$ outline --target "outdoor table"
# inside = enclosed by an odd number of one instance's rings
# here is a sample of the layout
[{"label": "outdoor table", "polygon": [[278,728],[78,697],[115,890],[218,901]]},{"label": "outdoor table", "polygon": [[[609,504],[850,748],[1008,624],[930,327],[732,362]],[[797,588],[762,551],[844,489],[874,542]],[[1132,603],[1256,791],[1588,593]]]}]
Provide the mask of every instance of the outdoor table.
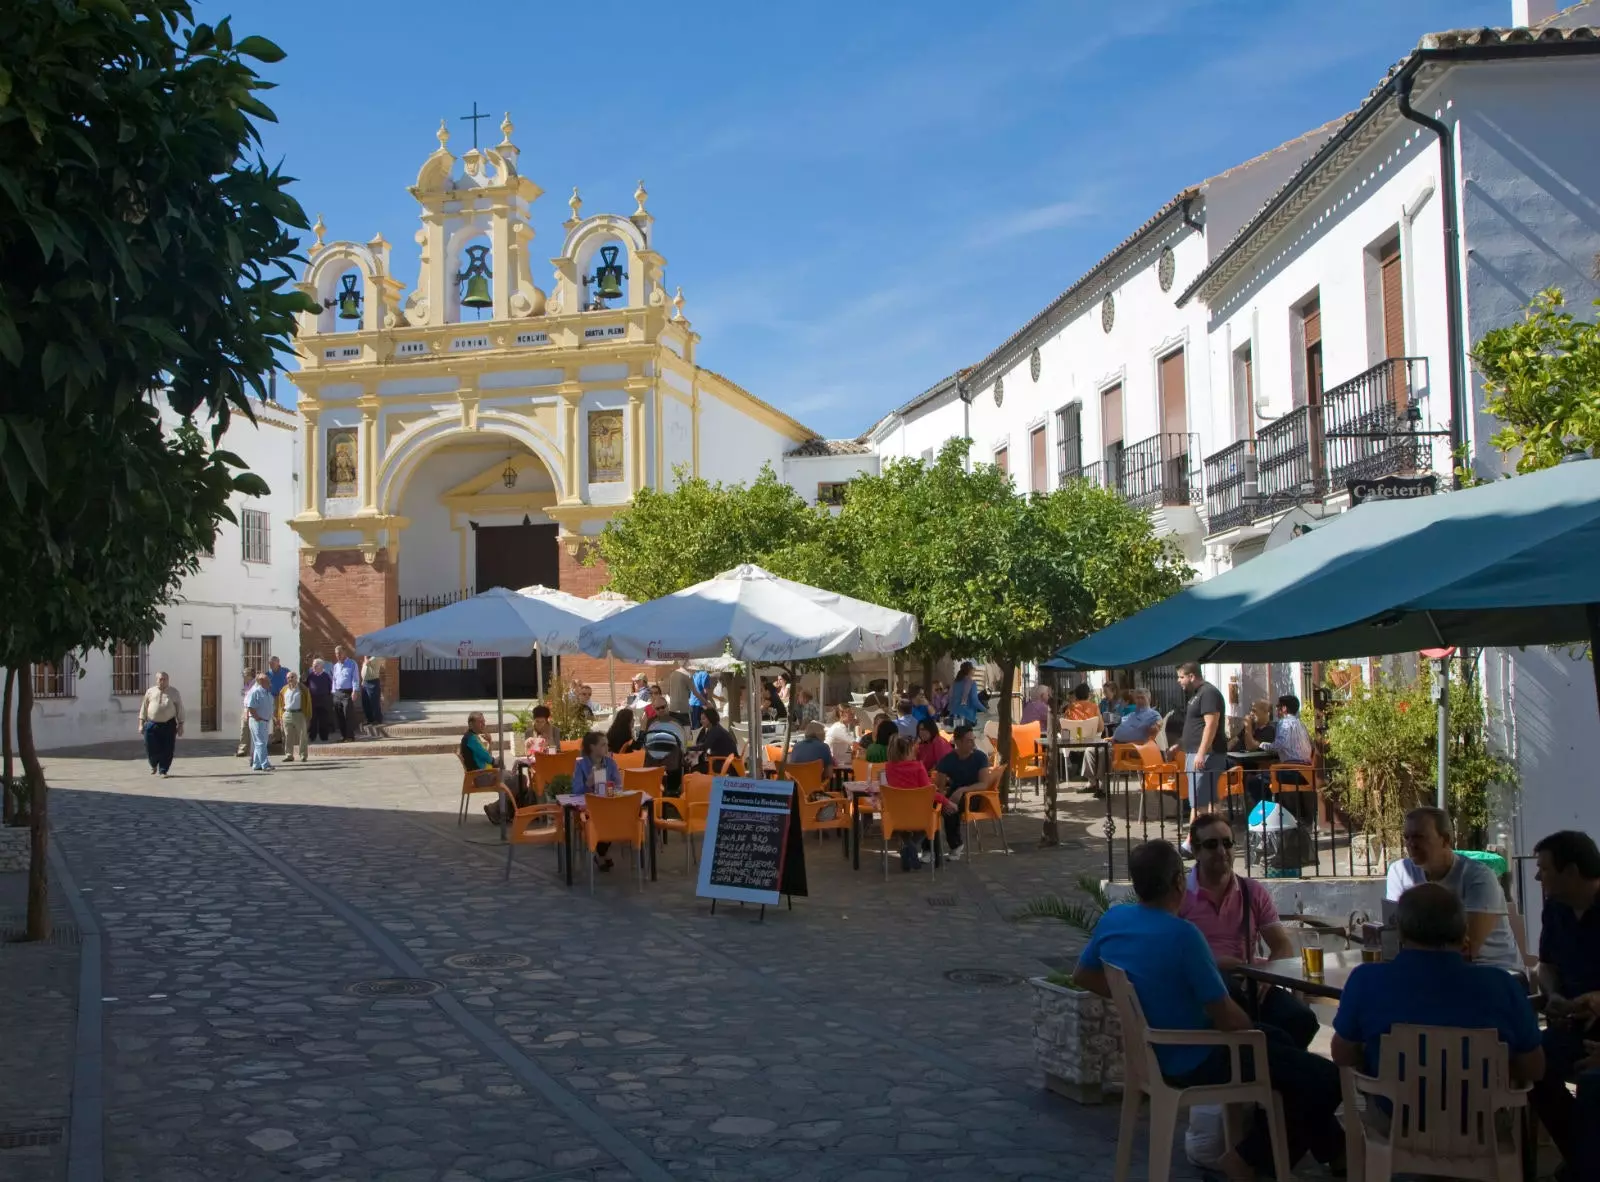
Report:
[{"label": "outdoor table", "polygon": [[1057,741],[1050,745],[1060,752],[1061,771],[1060,779],[1063,784],[1070,781],[1070,752],[1075,751],[1086,751],[1092,749],[1100,749],[1104,751],[1103,766],[1100,773],[1103,778],[1109,775],[1113,741],[1108,737],[1089,740]]},{"label": "outdoor table", "polygon": [[[573,816],[582,809],[585,797],[581,794],[559,794],[556,799],[563,809],[563,842],[567,852],[565,873],[567,886],[572,887],[574,879],[572,848]],[[645,793],[635,791],[619,793],[615,795],[636,795],[643,797],[642,804],[646,815],[649,876],[652,882],[657,881],[656,832],[654,811],[651,807],[652,797]]]},{"label": "outdoor table", "polygon": [[1325,999],[1338,1001],[1351,970],[1363,963],[1361,948],[1340,951],[1324,950],[1324,972],[1321,980],[1309,979],[1304,975],[1301,956],[1237,966],[1226,970],[1229,974]]},{"label": "outdoor table", "polygon": [[1265,761],[1269,761],[1275,758],[1275,752],[1261,750],[1254,751],[1231,751],[1226,754],[1227,759],[1240,763],[1249,763]]},{"label": "outdoor table", "polygon": [[850,839],[852,866],[853,870],[860,870],[861,818],[861,798],[875,799],[878,791],[877,786],[863,781],[848,781],[842,786],[851,803],[851,816]]}]

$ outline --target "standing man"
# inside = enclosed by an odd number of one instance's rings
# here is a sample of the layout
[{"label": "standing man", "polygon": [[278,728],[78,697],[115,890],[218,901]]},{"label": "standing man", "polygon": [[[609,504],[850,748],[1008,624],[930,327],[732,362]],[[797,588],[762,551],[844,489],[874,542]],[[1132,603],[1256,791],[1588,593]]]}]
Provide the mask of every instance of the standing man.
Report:
[{"label": "standing man", "polygon": [[709,706],[714,706],[711,693],[711,674],[703,669],[694,672],[691,682],[691,728],[697,732],[701,729],[703,710]]},{"label": "standing man", "polygon": [[343,646],[335,646],[331,673],[335,718],[344,743],[353,740],[357,723],[355,699],[360,689],[360,674],[357,662],[347,654]]},{"label": "standing man", "polygon": [[330,736],[329,723],[332,713],[332,679],[321,658],[313,658],[305,680],[304,688],[310,699],[309,731],[311,741],[326,742]]},{"label": "standing man", "polygon": [[[1227,736],[1225,727],[1226,703],[1221,691],[1203,679],[1199,664],[1187,661],[1178,668],[1178,682],[1188,696],[1181,741],[1190,782],[1190,807],[1193,812],[1210,812],[1217,799],[1217,779],[1226,769]],[[1192,853],[1186,846],[1184,853]]]},{"label": "standing man", "polygon": [[311,695],[301,687],[297,673],[291,670],[287,674],[286,683],[281,693],[276,696],[282,721],[285,739],[285,763],[295,762],[295,750],[298,745],[301,763],[308,760],[308,725],[307,710]]},{"label": "standing man", "polygon": [[251,749],[251,770],[256,771],[273,771],[268,750],[274,713],[274,700],[270,687],[270,677],[265,673],[260,673],[245,698],[244,708],[248,718],[252,742]]},{"label": "standing man", "polygon": [[668,674],[666,690],[669,716],[682,728],[689,728],[691,720],[691,704],[693,684],[692,677],[688,669],[680,664]]},{"label": "standing man", "polygon": [[1519,975],[1522,967],[1509,924],[1504,894],[1493,872],[1483,863],[1458,856],[1453,849],[1453,833],[1448,814],[1432,806],[1412,809],[1403,818],[1402,841],[1408,856],[1391,864],[1387,872],[1386,901],[1394,905],[1409,888],[1427,882],[1440,883],[1463,901],[1467,918],[1467,957],[1475,963],[1489,964]]},{"label": "standing man", "polygon": [[[240,717],[240,735],[235,757],[244,757],[250,755],[252,739],[250,727],[250,715],[248,709],[242,706]],[[242,697],[247,697],[255,685],[258,671],[252,667],[244,670],[241,692]]]},{"label": "standing man", "polygon": [[156,684],[148,689],[141,702],[138,717],[139,729],[144,741],[151,772],[167,778],[174,755],[176,737],[182,734],[184,719],[182,699],[177,690],[170,686],[168,674],[163,671],[158,673]]},{"label": "standing man", "polygon": [[284,733],[281,700],[281,694],[287,682],[288,670],[283,667],[278,657],[270,655],[267,672],[274,701],[274,717],[272,731],[272,742],[284,741]]},{"label": "standing man", "polygon": [[[1544,897],[1539,944],[1539,980],[1545,996],[1548,1025],[1542,1037],[1548,1070],[1531,1093],[1531,1103],[1563,1155],[1568,1179],[1593,1179],[1595,1165],[1600,1165],[1600,1124],[1591,1118],[1600,1108],[1600,1027],[1600,850],[1588,833],[1568,830],[1555,832],[1537,842],[1534,848]],[[1576,1103],[1567,1089],[1567,1081],[1576,1079],[1579,1087]]]},{"label": "standing man", "polygon": [[[361,696],[362,712],[366,726],[370,728],[375,728],[383,722],[381,680],[383,669],[383,658],[370,655],[361,661]],[[376,735],[375,729],[371,732]]]},{"label": "standing man", "polygon": [[[1282,960],[1297,954],[1269,892],[1260,883],[1234,872],[1234,837],[1228,818],[1214,813],[1199,813],[1190,824],[1189,843],[1197,859],[1187,878],[1187,890],[1177,915],[1200,929],[1221,971],[1255,962],[1258,944],[1266,943],[1267,959]],[[1319,1020],[1309,1006],[1287,990],[1275,987],[1254,987],[1254,983],[1230,977],[1229,992],[1247,1013],[1255,1014],[1261,1024],[1282,1029],[1299,1048],[1308,1049],[1319,1029]]]}]

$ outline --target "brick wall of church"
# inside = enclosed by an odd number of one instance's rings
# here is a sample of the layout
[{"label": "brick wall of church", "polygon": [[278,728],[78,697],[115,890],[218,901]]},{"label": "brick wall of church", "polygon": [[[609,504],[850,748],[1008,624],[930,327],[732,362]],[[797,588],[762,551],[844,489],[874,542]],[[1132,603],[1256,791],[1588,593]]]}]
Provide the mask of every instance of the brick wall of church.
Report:
[{"label": "brick wall of church", "polygon": [[[603,559],[598,559],[593,566],[585,566],[581,559],[569,554],[563,543],[559,548],[559,588],[564,592],[586,598],[606,589],[609,576]],[[560,664],[563,675],[577,678],[593,687],[593,701],[598,705],[610,705],[608,697],[608,659],[579,656],[562,656]],[[618,661],[615,666],[617,694],[623,698],[628,691],[631,677],[637,671],[657,681],[663,670],[645,666],[637,666]]]},{"label": "brick wall of church", "polygon": [[[302,663],[308,666],[314,656],[330,661],[335,643],[352,649],[355,636],[398,622],[398,569],[387,549],[379,549],[375,561],[369,564],[358,549],[320,551],[312,565],[301,567],[299,595]],[[385,702],[394,702],[398,695],[398,661],[386,660],[382,686]]]}]

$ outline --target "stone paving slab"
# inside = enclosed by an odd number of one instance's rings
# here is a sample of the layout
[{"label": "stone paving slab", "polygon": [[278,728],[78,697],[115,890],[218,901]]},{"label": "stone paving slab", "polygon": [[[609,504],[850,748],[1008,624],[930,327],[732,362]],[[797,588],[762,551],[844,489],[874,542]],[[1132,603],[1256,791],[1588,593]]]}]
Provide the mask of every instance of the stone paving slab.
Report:
[{"label": "stone paving slab", "polygon": [[[135,763],[51,758],[59,843],[105,930],[107,1178],[680,1178],[951,1179],[1110,1178],[1117,1110],[1076,1108],[1038,1088],[1032,1067],[1030,997],[1021,979],[1072,960],[1083,938],[1065,927],[1008,923],[1018,900],[1069,886],[1092,859],[1092,844],[1042,851],[1024,817],[1007,827],[1015,852],[977,855],[937,876],[849,868],[836,841],[806,843],[811,896],[767,915],[696,899],[676,842],[662,851],[660,880],[637,891],[624,870],[566,889],[547,850],[522,850],[508,879],[498,835],[479,816],[455,825],[458,776],[449,757],[328,761],[260,775],[239,772],[230,757],[181,759],[171,780],[151,780]],[[351,997],[349,984],[415,975],[443,986],[430,998]],[[950,970],[994,971],[1017,982],[985,989],[951,982]],[[479,969],[461,955],[510,954],[527,962]],[[1082,842],[1094,820],[1088,813],[1067,835]]]}]

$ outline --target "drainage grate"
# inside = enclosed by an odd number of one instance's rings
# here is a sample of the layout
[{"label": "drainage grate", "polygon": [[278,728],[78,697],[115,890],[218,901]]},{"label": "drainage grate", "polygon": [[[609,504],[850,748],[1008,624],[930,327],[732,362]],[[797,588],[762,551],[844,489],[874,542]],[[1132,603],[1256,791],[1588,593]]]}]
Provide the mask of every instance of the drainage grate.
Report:
[{"label": "drainage grate", "polygon": [[344,992],[354,997],[378,999],[427,997],[439,992],[443,988],[440,983],[425,979],[411,978],[386,978],[353,983],[345,987]]},{"label": "drainage grate", "polygon": [[951,983],[965,986],[983,988],[1012,986],[1019,982],[1020,978],[1009,974],[987,970],[967,969],[956,969],[945,972],[944,977]]},{"label": "drainage grate", "polygon": [[63,1139],[63,1129],[58,1125],[50,1127],[20,1128],[0,1128],[0,1150],[8,1150],[60,1144]]},{"label": "drainage grate", "polygon": [[443,963],[448,967],[465,970],[485,970],[508,969],[527,967],[531,962],[530,958],[519,954],[503,953],[463,953],[447,957]]},{"label": "drainage grate", "polygon": [[954,895],[935,895],[927,897],[927,902],[930,907],[950,908],[957,906],[957,897]]}]

